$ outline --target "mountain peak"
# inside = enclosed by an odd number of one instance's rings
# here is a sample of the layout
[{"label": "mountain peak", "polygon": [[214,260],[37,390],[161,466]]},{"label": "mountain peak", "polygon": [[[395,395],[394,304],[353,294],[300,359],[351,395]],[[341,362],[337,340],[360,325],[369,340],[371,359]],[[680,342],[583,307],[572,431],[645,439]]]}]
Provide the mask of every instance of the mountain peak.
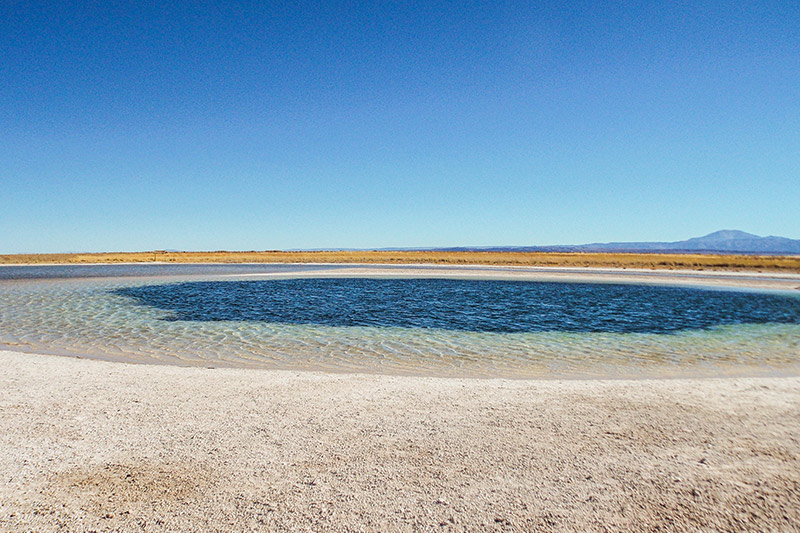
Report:
[{"label": "mountain peak", "polygon": [[720,230],[701,237],[697,237],[682,241],[672,242],[623,242],[585,245],[574,247],[578,250],[624,252],[669,252],[734,253],[754,253],[779,255],[784,254],[800,254],[800,241],[776,236],[763,237],[737,230]]},{"label": "mountain peak", "polygon": [[759,236],[738,230],[720,230],[698,238],[692,239],[689,240],[716,241],[727,241],[731,240],[754,239],[760,238]]}]

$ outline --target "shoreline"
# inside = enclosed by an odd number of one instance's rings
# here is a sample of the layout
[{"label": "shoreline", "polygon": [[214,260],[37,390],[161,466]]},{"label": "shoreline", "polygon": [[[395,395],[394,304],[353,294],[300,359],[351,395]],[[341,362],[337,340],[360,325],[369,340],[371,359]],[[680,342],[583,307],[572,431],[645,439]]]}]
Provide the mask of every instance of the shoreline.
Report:
[{"label": "shoreline", "polygon": [[0,263],[0,268],[54,266],[76,267],[91,266],[122,266],[145,265],[164,266],[170,265],[179,266],[208,266],[273,265],[361,267],[431,268],[478,269],[503,269],[507,270],[524,269],[536,271],[617,272],[626,272],[662,274],[684,274],[688,273],[713,275],[783,277],[791,277],[800,279],[800,271],[751,269],[743,268],[730,269],[694,268],[663,268],[604,266],[570,266],[498,263],[444,263],[422,262],[369,262],[347,261],[325,262],[299,261],[295,262],[255,261],[228,262],[222,261],[175,262],[171,261],[135,261],[61,262]]},{"label": "shoreline", "polygon": [[800,389],[800,377],[692,379],[621,381],[464,379],[139,365],[0,351],[4,366],[0,381],[0,529],[185,531],[203,529],[431,530],[651,530],[655,528],[789,530],[800,524]]},{"label": "shoreline", "polygon": [[[0,268],[45,267],[153,266],[198,267],[226,267],[262,265],[266,266],[337,267],[313,273],[315,277],[355,277],[359,275],[374,276],[413,276],[433,274],[467,277],[472,274],[481,279],[518,279],[528,281],[568,280],[573,281],[604,281],[630,283],[653,283],[717,286],[725,286],[733,288],[763,288],[792,291],[800,289],[800,273],[790,272],[764,272],[752,270],[657,269],[640,268],[588,267],[573,267],[514,265],[406,263],[312,263],[308,262],[258,263],[205,263],[141,262],[113,263],[46,263],[0,264]],[[273,277],[290,276],[301,277],[306,272],[274,272],[261,273],[212,274],[227,277]],[[64,278],[63,279],[79,280],[104,278],[104,276]],[[201,277],[209,274],[188,274],[174,277]],[[140,276],[132,274],[112,277],[133,278]],[[30,280],[57,279],[63,278],[30,278]]]},{"label": "shoreline", "polygon": [[[604,282],[634,284],[656,284],[740,288],[759,288],[790,291],[800,290],[800,274],[747,271],[717,271],[682,269],[666,270],[590,267],[550,267],[503,265],[445,265],[421,264],[325,263],[292,263],[298,266],[336,266],[336,269],[315,272],[313,277],[356,277],[360,276],[389,277],[434,277],[439,276],[476,279],[494,279],[532,281]],[[226,277],[288,277],[293,276],[301,277],[302,273],[265,273],[225,274]]]}]

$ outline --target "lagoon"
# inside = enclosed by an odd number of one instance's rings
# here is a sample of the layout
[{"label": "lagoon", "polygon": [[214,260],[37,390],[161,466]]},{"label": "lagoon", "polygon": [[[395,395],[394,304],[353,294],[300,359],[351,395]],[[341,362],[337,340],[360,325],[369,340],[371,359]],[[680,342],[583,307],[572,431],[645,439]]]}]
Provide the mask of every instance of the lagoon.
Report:
[{"label": "lagoon", "polygon": [[441,269],[434,268],[364,269],[355,273],[345,265],[250,265],[120,265],[8,267],[0,270],[0,348],[133,362],[212,367],[237,367],[462,377],[551,378],[604,378],[769,375],[796,374],[800,361],[800,295],[796,291],[637,282],[588,282],[577,274],[554,282],[533,271],[511,278],[506,271],[487,269]]}]

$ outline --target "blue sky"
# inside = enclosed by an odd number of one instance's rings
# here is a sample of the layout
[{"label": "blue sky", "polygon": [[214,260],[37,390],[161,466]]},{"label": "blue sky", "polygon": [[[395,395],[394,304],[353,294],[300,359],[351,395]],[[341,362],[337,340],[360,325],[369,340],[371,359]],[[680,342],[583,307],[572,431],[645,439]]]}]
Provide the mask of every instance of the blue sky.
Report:
[{"label": "blue sky", "polygon": [[191,250],[486,245],[570,244],[602,241],[679,240],[725,228],[800,238],[800,4],[796,2],[439,2],[219,3],[21,2],[0,2],[0,253],[169,249]]}]

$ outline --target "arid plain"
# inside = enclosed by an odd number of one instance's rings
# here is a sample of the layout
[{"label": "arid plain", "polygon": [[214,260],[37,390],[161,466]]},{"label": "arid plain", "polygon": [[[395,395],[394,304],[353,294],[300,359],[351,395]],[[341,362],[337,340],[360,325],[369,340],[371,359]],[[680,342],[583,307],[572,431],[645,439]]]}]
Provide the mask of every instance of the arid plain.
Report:
[{"label": "arid plain", "polygon": [[247,252],[225,251],[174,252],[170,251],[49,254],[22,254],[0,255],[0,264],[63,264],[156,262],[173,263],[329,263],[495,265],[572,268],[577,267],[662,269],[723,270],[778,272],[800,272],[800,256],[712,254],[575,253],[526,252],[440,251],[376,251],[251,251]]}]

